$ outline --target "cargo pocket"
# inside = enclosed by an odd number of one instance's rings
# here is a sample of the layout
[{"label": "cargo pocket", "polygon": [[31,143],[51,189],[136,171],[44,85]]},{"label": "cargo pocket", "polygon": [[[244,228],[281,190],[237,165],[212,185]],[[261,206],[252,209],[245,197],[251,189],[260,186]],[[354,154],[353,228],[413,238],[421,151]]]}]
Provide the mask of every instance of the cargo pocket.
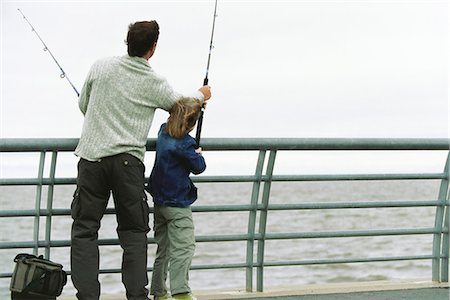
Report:
[{"label": "cargo pocket", "polygon": [[192,215],[188,215],[178,219],[175,219],[172,221],[175,228],[175,233],[174,231],[172,236],[174,244],[179,246],[178,247],[186,248],[186,250],[193,251],[195,248],[195,244],[194,225]]},{"label": "cargo pocket", "polygon": [[181,229],[185,228],[194,229],[194,224],[192,218],[193,217],[184,216],[186,217],[181,217],[183,218],[173,220],[173,223],[176,228]]},{"label": "cargo pocket", "polygon": [[78,218],[80,214],[80,210],[81,210],[79,198],[80,198],[79,192],[79,188],[77,187],[73,195],[73,200],[71,204],[71,215],[74,220]]},{"label": "cargo pocket", "polygon": [[124,174],[126,174],[127,175],[123,178],[125,179],[127,183],[135,184],[144,185],[145,170],[145,166],[142,161],[132,155],[128,154],[123,154],[121,158],[121,163],[123,167]]}]

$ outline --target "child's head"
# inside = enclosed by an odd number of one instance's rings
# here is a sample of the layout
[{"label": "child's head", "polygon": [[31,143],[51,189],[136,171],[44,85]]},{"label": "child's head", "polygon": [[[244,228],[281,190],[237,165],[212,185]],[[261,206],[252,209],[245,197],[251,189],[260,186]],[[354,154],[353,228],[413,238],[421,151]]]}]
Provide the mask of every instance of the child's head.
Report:
[{"label": "child's head", "polygon": [[200,115],[201,109],[201,104],[196,98],[191,98],[183,97],[178,100],[170,110],[170,115],[167,121],[166,132],[171,136],[175,138],[180,138],[182,137],[193,129]]}]

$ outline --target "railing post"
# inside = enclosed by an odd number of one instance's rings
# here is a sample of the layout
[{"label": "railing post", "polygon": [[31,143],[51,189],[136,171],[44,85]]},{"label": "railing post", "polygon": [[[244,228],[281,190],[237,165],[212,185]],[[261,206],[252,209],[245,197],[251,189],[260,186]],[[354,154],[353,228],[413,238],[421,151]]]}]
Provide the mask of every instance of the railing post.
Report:
[{"label": "railing post", "polygon": [[257,208],[262,174],[265,158],[266,151],[262,149],[259,153],[255,174],[256,179],[253,183],[252,193],[251,198],[251,210],[249,211],[248,234],[246,257],[246,292],[253,292],[253,276],[254,254],[254,248],[255,232],[256,222]]},{"label": "railing post", "polygon": [[57,151],[52,151],[52,155],[49,178],[50,180],[48,187],[47,202],[47,212],[45,232],[45,258],[50,259],[50,250],[51,236],[52,220],[53,198],[54,186],[56,167],[57,155]]},{"label": "railing post", "polygon": [[450,225],[449,216],[449,197],[447,197],[447,200],[445,208],[444,219],[444,226],[442,253],[441,275],[441,282],[449,282],[449,260],[450,250],[449,229]]},{"label": "railing post", "polygon": [[446,200],[444,208],[444,215],[443,219],[444,223],[443,227],[442,248],[442,252],[441,257],[442,255],[441,268],[441,282],[449,282],[449,264],[450,246],[449,231],[450,227],[449,214],[450,214],[449,209],[449,204],[450,196],[448,193],[448,182],[450,178],[450,166],[449,168],[450,160],[450,151],[448,155],[446,168],[444,171],[446,177],[447,183],[447,193]]},{"label": "railing post", "polygon": [[263,193],[262,198],[262,206],[260,214],[259,227],[259,233],[261,238],[258,242],[257,265],[257,292],[263,292],[263,287],[264,275],[263,277],[264,269],[264,260],[265,240],[267,220],[268,210],[268,206],[270,195],[270,191],[272,180],[273,171],[276,155],[276,150],[271,150],[270,153],[266,171],[266,175],[267,179],[264,183]]},{"label": "railing post", "polygon": [[34,226],[34,232],[33,236],[34,242],[33,254],[38,255],[39,244],[40,224],[40,211],[42,195],[43,179],[44,168],[45,160],[45,156],[46,154],[44,150],[40,154],[40,159],[38,173],[38,183],[36,187],[35,209]]},{"label": "railing post", "polygon": [[[433,247],[432,252],[433,256],[432,263],[432,280],[438,282],[442,281],[441,274],[444,270],[442,269],[447,269],[448,274],[448,259],[446,260],[445,261],[444,257],[448,257],[448,253],[442,253],[446,247],[445,242],[443,246],[443,238],[446,236],[443,234],[444,220],[444,213],[446,209],[446,202],[448,197],[449,177],[449,169],[450,151],[447,156],[446,163],[444,169],[444,177],[441,181],[439,193],[438,198],[439,203],[436,209],[435,220],[435,224],[434,228],[436,232],[434,233],[433,238]],[[447,266],[442,265],[446,261],[447,261]],[[448,243],[448,232],[446,238]]]}]

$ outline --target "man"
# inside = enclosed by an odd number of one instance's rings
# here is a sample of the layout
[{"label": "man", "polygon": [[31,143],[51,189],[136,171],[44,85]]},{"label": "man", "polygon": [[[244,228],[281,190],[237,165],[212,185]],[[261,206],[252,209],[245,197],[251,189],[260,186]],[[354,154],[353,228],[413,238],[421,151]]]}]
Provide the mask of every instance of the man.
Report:
[{"label": "man", "polygon": [[[155,111],[158,107],[168,111],[181,95],[175,92],[165,79],[155,73],[148,63],[155,51],[159,34],[159,27],[156,21],[131,23],[127,36],[128,55],[99,60],[91,68],[80,95],[79,106],[85,117],[82,133],[75,154],[79,157],[77,187],[71,207],[73,221],[71,239],[71,260],[72,280],[77,291],[77,299],[100,299],[100,284],[98,280],[99,268],[98,229],[112,191],[118,225],[117,232],[123,252],[122,263],[122,279],[128,299],[148,299],[147,256],[147,234],[149,230],[149,209],[144,188],[144,158],[146,141]],[[211,95],[209,86],[203,86],[196,93],[195,97],[201,101],[207,101]]]}]

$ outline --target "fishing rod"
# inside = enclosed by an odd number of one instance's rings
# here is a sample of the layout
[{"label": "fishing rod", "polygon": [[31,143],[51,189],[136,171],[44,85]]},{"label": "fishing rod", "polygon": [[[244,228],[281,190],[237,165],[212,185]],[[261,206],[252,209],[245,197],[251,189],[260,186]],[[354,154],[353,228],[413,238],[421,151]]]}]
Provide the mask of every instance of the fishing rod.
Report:
[{"label": "fishing rod", "polygon": [[60,78],[66,78],[69,83],[72,87],[73,89],[76,93],[79,98],[79,94],[80,95],[76,88],[71,81],[65,72],[52,53],[43,40],[33,26],[25,16],[20,9],[17,9],[21,15],[22,15],[24,20],[29,24],[32,30],[40,40],[44,47],[44,51],[48,52],[61,71]]},{"label": "fishing rod", "polygon": [[[215,0],[215,4],[213,20],[212,27],[211,37],[209,49],[209,53],[207,62],[206,75],[203,82],[203,86],[208,85],[208,78],[209,70],[211,55],[213,47],[213,41],[215,25],[215,21],[217,16],[216,11],[217,13],[217,1],[219,0]],[[200,144],[200,139],[202,127],[204,112],[205,107],[203,104],[198,121],[196,133],[196,140],[198,147]]]}]

